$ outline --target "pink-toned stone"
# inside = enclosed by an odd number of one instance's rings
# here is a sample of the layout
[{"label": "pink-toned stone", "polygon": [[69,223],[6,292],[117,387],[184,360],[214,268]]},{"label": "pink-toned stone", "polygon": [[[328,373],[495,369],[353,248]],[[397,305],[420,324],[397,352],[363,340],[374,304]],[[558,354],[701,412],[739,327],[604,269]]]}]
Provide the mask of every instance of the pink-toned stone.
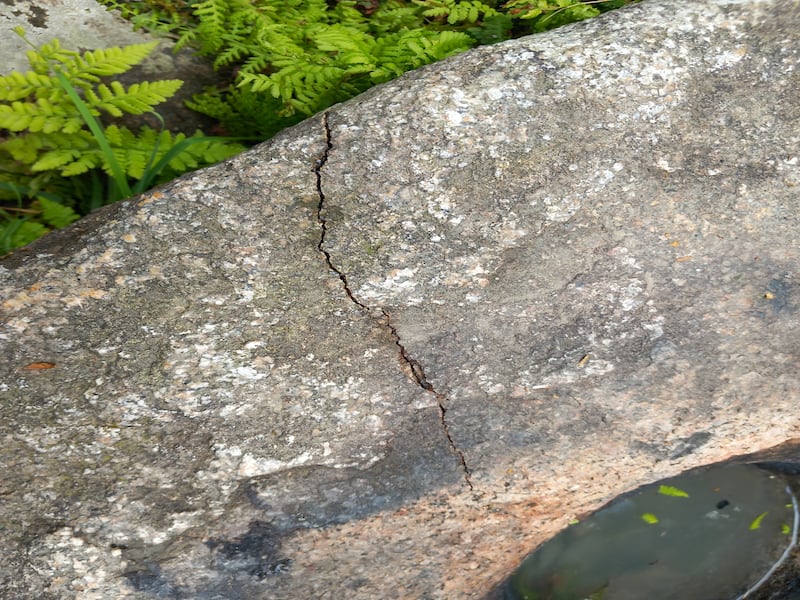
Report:
[{"label": "pink-toned stone", "polygon": [[[647,2],[549,34],[477,50],[408,75],[327,112],[236,158],[116,206],[1,262],[2,352],[0,540],[8,555],[0,566],[0,590],[11,598],[486,598],[536,545],[622,492],[690,468],[765,450],[797,437],[798,241],[798,30],[800,12],[791,2]],[[791,443],[769,456],[797,462]]]}]

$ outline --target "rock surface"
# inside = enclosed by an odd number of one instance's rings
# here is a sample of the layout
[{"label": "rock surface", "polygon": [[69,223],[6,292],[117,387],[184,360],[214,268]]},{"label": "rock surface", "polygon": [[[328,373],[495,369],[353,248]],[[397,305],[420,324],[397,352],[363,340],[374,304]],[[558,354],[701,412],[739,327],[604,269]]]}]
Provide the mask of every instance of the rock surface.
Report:
[{"label": "rock surface", "polygon": [[249,152],[115,207],[0,262],[2,329],[0,529],[0,595],[13,598],[484,598],[538,545],[579,515],[632,488],[689,468],[768,448],[798,436],[798,241],[800,8],[777,0],[686,2],[650,1],[550,33],[476,50],[413,73],[329,110]]}]

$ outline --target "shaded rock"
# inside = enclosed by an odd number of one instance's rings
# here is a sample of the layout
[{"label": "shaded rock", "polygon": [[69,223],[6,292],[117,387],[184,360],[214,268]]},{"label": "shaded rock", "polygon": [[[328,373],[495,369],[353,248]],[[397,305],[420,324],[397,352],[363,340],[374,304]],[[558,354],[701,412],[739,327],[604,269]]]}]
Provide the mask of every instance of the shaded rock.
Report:
[{"label": "shaded rock", "polygon": [[[511,573],[527,553],[570,522],[626,490],[698,466],[769,448],[798,435],[796,363],[800,104],[797,100],[800,10],[790,2],[647,2],[561,30],[471,52],[413,73],[311,119],[247,153],[115,207],[94,221],[28,248],[1,263],[3,328],[1,534],[9,558],[0,568],[0,587],[9,597],[152,598],[482,598]],[[795,462],[778,450],[769,460]]]}]

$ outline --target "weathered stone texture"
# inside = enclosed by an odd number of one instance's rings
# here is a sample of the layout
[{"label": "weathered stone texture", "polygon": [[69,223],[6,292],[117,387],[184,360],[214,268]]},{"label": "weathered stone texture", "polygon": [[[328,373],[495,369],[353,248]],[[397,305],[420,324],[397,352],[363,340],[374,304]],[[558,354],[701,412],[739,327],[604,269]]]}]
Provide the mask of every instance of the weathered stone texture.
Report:
[{"label": "weathered stone texture", "polygon": [[0,540],[11,557],[0,566],[0,589],[20,598],[482,598],[529,552],[577,515],[630,488],[695,466],[765,449],[797,436],[798,243],[800,6],[793,2],[709,0],[689,3],[666,0],[641,4],[558,31],[473,51],[383,85],[232,160],[120,205],[80,230],[81,238],[59,235],[2,262],[3,370]]}]

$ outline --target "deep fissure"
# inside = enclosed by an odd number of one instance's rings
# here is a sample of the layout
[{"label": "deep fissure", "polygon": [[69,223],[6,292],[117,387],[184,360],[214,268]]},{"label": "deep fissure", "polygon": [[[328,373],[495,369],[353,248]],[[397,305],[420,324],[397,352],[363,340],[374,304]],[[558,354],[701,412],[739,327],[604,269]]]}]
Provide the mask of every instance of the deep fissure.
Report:
[{"label": "deep fissure", "polygon": [[[421,388],[435,397],[439,408],[441,426],[451,451],[456,455],[462,467],[465,482],[470,490],[474,489],[471,480],[471,473],[464,454],[456,445],[451,435],[449,425],[446,419],[447,405],[447,398],[430,384],[420,363],[409,354],[404,345],[388,311],[381,307],[379,319],[389,332],[397,349],[402,370]],[[316,177],[316,187],[319,199],[316,215],[320,228],[320,237],[316,248],[325,258],[327,266],[340,280],[346,294],[350,300],[369,315],[373,316],[373,310],[357,298],[350,288],[346,275],[334,263],[330,254],[325,248],[325,240],[327,232],[327,220],[323,217],[326,199],[322,184],[322,170],[328,160],[329,154],[333,147],[332,134],[327,113],[323,113],[322,118],[326,139],[326,146],[324,151],[315,162],[314,172]]]}]

